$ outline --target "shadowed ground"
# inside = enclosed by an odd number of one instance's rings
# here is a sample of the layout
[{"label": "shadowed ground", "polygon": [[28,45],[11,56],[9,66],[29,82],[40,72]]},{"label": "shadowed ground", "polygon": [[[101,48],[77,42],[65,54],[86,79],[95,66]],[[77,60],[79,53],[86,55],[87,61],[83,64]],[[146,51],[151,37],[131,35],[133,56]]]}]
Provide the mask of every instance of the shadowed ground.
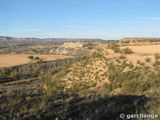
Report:
[{"label": "shadowed ground", "polygon": [[[33,89],[27,90],[27,89],[20,93],[20,91],[15,91],[12,93],[8,94],[0,93],[0,111],[1,119],[14,120],[12,119],[21,120],[52,120],[57,118],[61,120],[69,120],[67,119],[76,120],[86,120],[88,117],[88,120],[120,120],[119,115],[121,113],[127,114],[132,113],[145,113],[145,112],[147,108],[147,104],[151,99],[144,96],[137,96],[125,95],[113,96],[94,94],[88,94],[84,95],[76,94],[61,93],[56,95],[54,93],[52,96],[48,97],[44,97],[41,92],[37,89],[31,88]],[[10,99],[13,98],[15,99]]]}]

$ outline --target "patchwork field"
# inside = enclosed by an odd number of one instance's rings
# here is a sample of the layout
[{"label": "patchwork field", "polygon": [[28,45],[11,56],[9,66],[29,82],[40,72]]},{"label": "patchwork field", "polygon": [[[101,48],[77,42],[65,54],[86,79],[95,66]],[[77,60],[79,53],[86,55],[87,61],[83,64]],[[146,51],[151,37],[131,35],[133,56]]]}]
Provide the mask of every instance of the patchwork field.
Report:
[{"label": "patchwork field", "polygon": [[28,63],[32,61],[32,60],[27,57],[31,56],[38,57],[43,60],[45,61],[49,61],[58,59],[71,58],[72,56],[54,55],[48,55],[44,54],[46,55],[42,54],[44,55],[34,54],[35,55],[29,54],[0,54],[0,67],[6,67],[19,65]]}]

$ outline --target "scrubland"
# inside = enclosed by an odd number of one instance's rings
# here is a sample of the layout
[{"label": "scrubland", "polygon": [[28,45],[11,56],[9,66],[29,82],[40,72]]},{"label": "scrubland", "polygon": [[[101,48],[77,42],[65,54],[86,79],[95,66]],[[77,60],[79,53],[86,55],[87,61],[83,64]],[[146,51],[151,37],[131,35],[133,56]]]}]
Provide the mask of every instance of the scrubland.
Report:
[{"label": "scrubland", "polygon": [[[160,52],[159,45],[146,45],[142,43],[138,46],[127,44],[124,45],[118,42],[106,43],[104,42],[100,43],[91,50],[91,54],[74,59],[72,58],[55,62],[47,62],[31,63],[27,65],[23,65],[18,67],[5,68],[1,69],[1,78],[8,76],[13,79],[14,82],[22,79],[35,78],[38,80],[25,84],[21,83],[0,85],[0,99],[0,117],[4,119],[22,119],[26,120],[29,119],[50,120],[54,119],[63,120],[84,120],[88,119],[101,120],[105,119],[110,120],[120,120],[119,116],[121,113],[128,114],[136,114],[141,113],[152,114],[156,114],[160,116]],[[91,48],[93,44],[89,44]],[[5,82],[2,78],[1,81]]]}]

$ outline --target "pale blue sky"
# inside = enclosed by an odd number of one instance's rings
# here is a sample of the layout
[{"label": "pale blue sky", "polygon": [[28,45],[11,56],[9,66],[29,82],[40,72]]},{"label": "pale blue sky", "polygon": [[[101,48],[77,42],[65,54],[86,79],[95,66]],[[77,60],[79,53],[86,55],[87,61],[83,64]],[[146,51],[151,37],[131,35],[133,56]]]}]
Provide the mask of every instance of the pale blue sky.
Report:
[{"label": "pale blue sky", "polygon": [[67,38],[91,38],[114,39],[120,39],[124,37],[160,37],[160,0],[0,0],[0,35],[4,36],[23,37],[34,37],[45,38],[49,37]]}]

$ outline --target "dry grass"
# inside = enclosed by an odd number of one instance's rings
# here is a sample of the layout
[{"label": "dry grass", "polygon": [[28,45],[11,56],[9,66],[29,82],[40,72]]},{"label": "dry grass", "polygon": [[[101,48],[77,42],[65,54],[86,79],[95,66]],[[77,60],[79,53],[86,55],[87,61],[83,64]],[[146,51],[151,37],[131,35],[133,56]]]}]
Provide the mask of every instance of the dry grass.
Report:
[{"label": "dry grass", "polygon": [[127,47],[133,50],[135,53],[145,54],[149,53],[147,54],[153,54],[160,53],[160,45],[143,45],[139,46],[124,46],[120,48],[127,48]]},{"label": "dry grass", "polygon": [[[0,54],[0,67],[6,67],[19,65],[24,64],[31,62],[31,61],[28,57],[32,55],[30,54]],[[45,61],[49,61],[58,59],[71,58],[72,56],[56,55],[48,55],[46,54],[44,55],[35,54],[31,56],[33,56],[39,57],[39,58]]]},{"label": "dry grass", "polygon": [[120,47],[123,49],[124,48],[128,48],[132,49],[132,50],[134,53],[135,54],[127,55],[128,60],[132,61],[135,65],[137,61],[145,62],[146,60],[146,58],[150,58],[152,62],[150,64],[154,62],[155,60],[155,54],[160,54],[160,45],[143,45],[139,46],[124,46]]},{"label": "dry grass", "polygon": [[14,85],[22,83],[24,84],[25,83],[29,83],[35,81],[39,80],[37,79],[39,78],[32,78],[28,79],[25,79],[14,81],[9,82],[5,83],[1,83],[1,85]]}]

